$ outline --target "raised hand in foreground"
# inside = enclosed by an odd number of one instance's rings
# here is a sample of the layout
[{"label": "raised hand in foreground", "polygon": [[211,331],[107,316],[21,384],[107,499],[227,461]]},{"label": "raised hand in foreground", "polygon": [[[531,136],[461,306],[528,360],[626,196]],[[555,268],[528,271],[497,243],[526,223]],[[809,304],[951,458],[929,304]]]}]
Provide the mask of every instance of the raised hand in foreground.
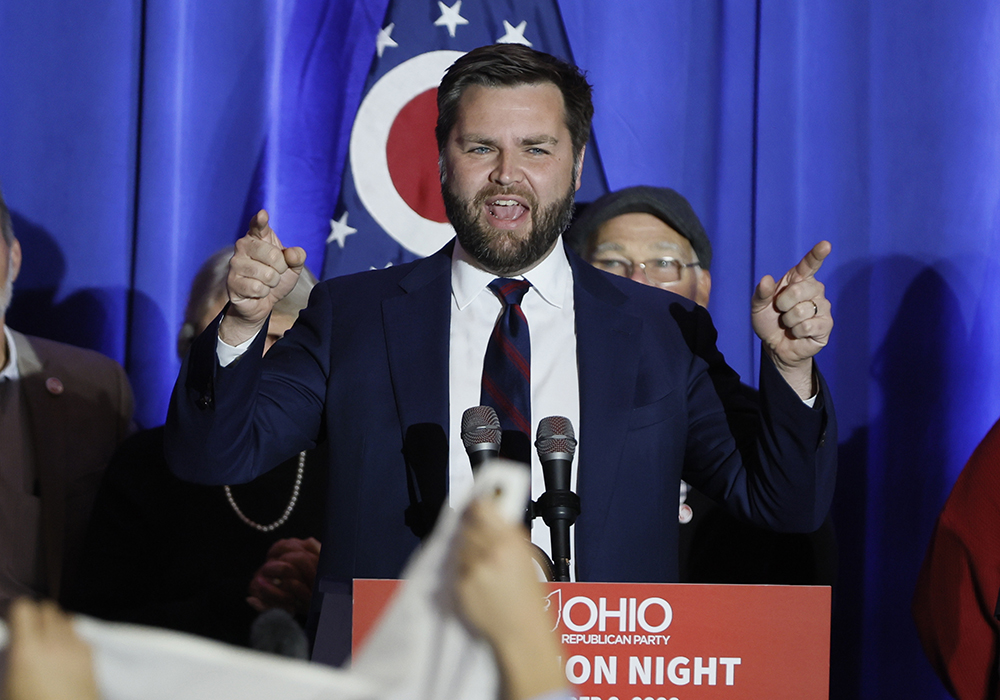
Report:
[{"label": "raised hand in foreground", "polygon": [[830,302],[825,298],[825,286],[814,277],[831,250],[830,242],[822,241],[814,246],[797,265],[790,270],[777,282],[769,275],[764,276],[757,286],[751,301],[751,318],[754,331],[763,342],[764,350],[791,387],[805,400],[815,394],[812,376],[813,356],[827,344],[833,325]]}]

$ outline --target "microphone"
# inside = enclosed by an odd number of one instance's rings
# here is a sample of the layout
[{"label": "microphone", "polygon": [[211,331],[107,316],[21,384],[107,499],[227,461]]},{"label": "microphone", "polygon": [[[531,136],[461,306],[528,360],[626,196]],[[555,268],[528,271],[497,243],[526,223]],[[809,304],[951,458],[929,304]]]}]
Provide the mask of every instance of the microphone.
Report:
[{"label": "microphone", "polygon": [[250,631],[250,645],[252,649],[298,659],[309,660],[309,642],[305,632],[291,614],[281,608],[271,608],[259,614],[252,624]]},{"label": "microphone", "polygon": [[569,581],[570,540],[569,531],[580,511],[580,499],[571,489],[571,474],[572,462],[577,443],[572,425],[568,419],[563,417],[545,417],[539,422],[535,445],[542,465],[544,481],[546,490],[539,499],[537,504],[544,521],[550,528],[552,557],[555,581]]},{"label": "microphone", "polygon": [[462,441],[469,456],[472,468],[474,472],[487,460],[497,458],[500,450],[502,434],[500,423],[495,410],[488,406],[476,406],[467,409],[462,415],[461,430]]}]

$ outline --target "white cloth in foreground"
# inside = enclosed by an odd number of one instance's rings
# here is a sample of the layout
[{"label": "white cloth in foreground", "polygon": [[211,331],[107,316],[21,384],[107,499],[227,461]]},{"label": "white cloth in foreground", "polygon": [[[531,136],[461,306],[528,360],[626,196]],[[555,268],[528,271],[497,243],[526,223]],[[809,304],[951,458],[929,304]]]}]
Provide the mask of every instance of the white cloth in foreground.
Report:
[{"label": "white cloth in foreground", "polygon": [[[513,522],[521,518],[528,493],[529,475],[523,466],[498,461],[480,468],[472,494],[452,510],[445,509],[432,536],[413,557],[402,576],[406,579],[350,670],[345,671],[242,649],[180,633],[77,616],[74,628],[94,649],[95,668],[102,697],[106,700],[227,700],[352,700],[356,699],[475,700],[498,697],[499,677],[491,649],[485,641],[473,635],[457,616],[453,586],[453,542],[463,510],[474,497],[493,497],[504,517]],[[0,621],[0,647],[7,636]]]}]

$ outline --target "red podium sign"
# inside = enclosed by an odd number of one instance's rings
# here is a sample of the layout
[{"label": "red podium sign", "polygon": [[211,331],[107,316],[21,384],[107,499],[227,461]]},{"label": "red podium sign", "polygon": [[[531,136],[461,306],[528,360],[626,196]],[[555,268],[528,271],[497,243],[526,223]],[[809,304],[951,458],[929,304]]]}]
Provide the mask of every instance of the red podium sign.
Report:
[{"label": "red podium sign", "polygon": [[[579,700],[694,700],[702,698],[724,698],[728,700],[828,700],[831,591],[829,587],[724,585],[551,583],[547,603],[564,648],[563,664],[568,681],[577,688]],[[358,649],[400,581],[356,580],[354,586],[354,648]]]}]

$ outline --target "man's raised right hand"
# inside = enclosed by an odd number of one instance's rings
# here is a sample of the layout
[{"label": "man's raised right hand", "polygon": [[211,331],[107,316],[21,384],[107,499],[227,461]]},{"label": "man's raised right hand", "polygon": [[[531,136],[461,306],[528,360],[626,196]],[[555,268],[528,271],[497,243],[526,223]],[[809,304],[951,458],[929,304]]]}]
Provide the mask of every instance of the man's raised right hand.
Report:
[{"label": "man's raised right hand", "polygon": [[263,326],[274,305],[288,294],[293,288],[303,267],[306,255],[301,247],[284,248],[269,223],[268,213],[262,209],[252,218],[247,234],[236,242],[227,280],[228,293],[231,304],[219,328],[219,336],[227,345],[236,346],[254,337]]}]

